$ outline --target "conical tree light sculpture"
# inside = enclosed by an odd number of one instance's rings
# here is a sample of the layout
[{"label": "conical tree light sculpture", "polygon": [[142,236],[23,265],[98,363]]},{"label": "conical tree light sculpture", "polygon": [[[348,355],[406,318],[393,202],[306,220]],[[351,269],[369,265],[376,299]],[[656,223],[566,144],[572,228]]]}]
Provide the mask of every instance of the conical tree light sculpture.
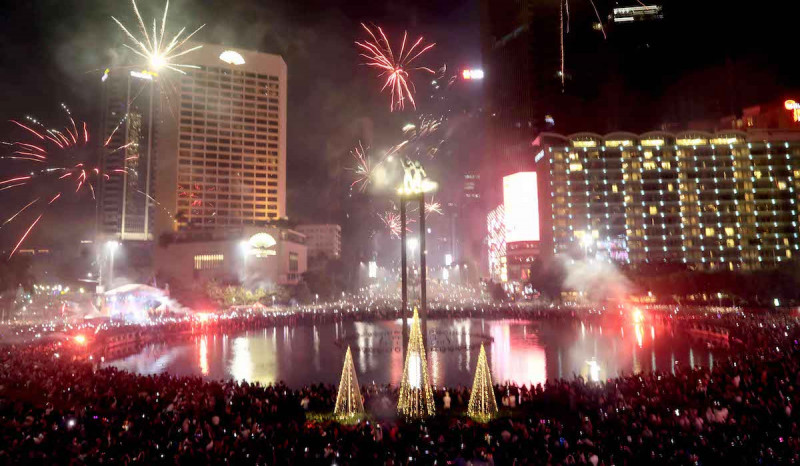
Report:
[{"label": "conical tree light sculpture", "polygon": [[498,410],[492,382],[491,374],[483,344],[481,344],[479,355],[476,368],[474,382],[469,401],[467,414],[471,417],[481,420],[487,420],[496,414]]},{"label": "conical tree light sculpture", "polygon": [[410,418],[421,418],[433,415],[435,411],[434,401],[431,386],[429,382],[427,362],[418,312],[415,306],[414,310],[411,328],[398,401],[398,413]]},{"label": "conical tree light sculpture", "polygon": [[341,418],[350,418],[359,416],[365,414],[364,406],[351,353],[350,347],[348,346],[345,356],[343,369],[338,390],[334,413],[335,416]]}]

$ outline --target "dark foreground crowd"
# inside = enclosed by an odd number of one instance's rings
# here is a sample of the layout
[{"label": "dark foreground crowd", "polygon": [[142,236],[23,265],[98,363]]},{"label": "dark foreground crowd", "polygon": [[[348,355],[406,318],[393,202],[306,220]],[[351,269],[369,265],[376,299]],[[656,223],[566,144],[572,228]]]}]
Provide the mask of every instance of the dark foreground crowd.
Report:
[{"label": "dark foreground crowd", "polygon": [[319,385],[294,389],[287,386],[207,381],[198,377],[140,376],[109,368],[100,369],[77,355],[73,346],[55,343],[21,347],[4,346],[0,355],[0,464],[459,464],[616,464],[790,464],[800,462],[800,409],[793,408],[800,396],[800,347],[797,318],[784,314],[717,318],[743,338],[744,346],[732,349],[729,358],[709,368],[674,367],[665,372],[629,375],[593,384],[582,379],[554,380],[534,387],[496,386],[496,395],[502,413],[486,425],[462,416],[469,398],[469,388],[436,391],[437,415],[423,422],[406,422],[393,416],[397,393],[394,387],[368,385],[362,388],[370,420],[349,426],[319,419],[311,414],[332,412],[336,387]]}]

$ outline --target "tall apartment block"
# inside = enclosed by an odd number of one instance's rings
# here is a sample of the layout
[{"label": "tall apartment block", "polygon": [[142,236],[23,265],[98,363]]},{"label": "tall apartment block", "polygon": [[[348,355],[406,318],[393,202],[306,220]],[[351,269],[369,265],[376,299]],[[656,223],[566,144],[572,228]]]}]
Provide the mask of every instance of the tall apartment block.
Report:
[{"label": "tall apartment block", "polygon": [[330,259],[338,259],[341,255],[341,226],[334,224],[308,224],[304,225],[298,225],[294,230],[305,235],[306,239],[305,243],[308,249],[308,256],[311,257],[323,256]]},{"label": "tall apartment block", "polygon": [[108,240],[135,241],[153,240],[154,224],[154,204],[150,199],[154,195],[157,151],[158,122],[161,116],[158,91],[154,81],[154,75],[148,72],[124,69],[107,71],[102,78],[101,135],[97,139],[99,147],[99,163],[103,173],[113,169],[124,169],[121,174],[107,179],[100,177],[98,192],[97,226],[99,235]]},{"label": "tall apartment block", "polygon": [[286,216],[286,123],[287,67],[282,58],[276,55],[204,44],[203,48],[187,56],[187,62],[197,66],[176,79],[175,116],[163,119],[159,141],[157,196],[159,202],[157,230],[161,233],[183,228],[200,229],[221,229],[246,225],[262,225],[269,221]]},{"label": "tall apartment block", "polygon": [[549,199],[541,204],[542,224],[550,223],[550,242],[555,254],[573,249],[592,248],[622,251],[615,259],[636,263],[679,262],[701,269],[747,270],[777,265],[800,253],[797,204],[800,200],[800,135],[797,131],[756,130],[745,132],[729,130],[715,133],[694,131],[679,133],[652,132],[640,135],[621,132],[604,135],[581,133],[566,136],[544,132],[533,142],[537,174]]}]

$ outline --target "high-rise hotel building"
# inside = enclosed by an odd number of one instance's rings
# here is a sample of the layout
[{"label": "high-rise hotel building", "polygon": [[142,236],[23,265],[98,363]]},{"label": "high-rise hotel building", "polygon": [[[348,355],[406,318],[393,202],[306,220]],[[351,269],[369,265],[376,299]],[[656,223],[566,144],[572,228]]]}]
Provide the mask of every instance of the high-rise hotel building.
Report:
[{"label": "high-rise hotel building", "polygon": [[203,48],[186,56],[185,63],[198,66],[175,78],[173,101],[174,115],[165,115],[161,124],[158,145],[159,150],[156,197],[160,205],[157,211],[157,229],[161,233],[183,228],[202,229],[221,229],[261,224],[286,216],[286,137],[287,67],[281,56],[214,45],[203,44]]},{"label": "high-rise hotel building", "polygon": [[[543,243],[551,243],[554,253],[595,249],[614,250],[616,259],[634,263],[678,262],[702,269],[746,270],[777,265],[800,253],[798,206],[800,199],[800,135],[795,131],[742,131],[631,134],[621,132],[604,135],[581,133],[565,136],[543,132],[533,143],[541,193],[549,194],[549,200],[540,202],[543,228]],[[545,236],[547,222],[551,231]]]}]

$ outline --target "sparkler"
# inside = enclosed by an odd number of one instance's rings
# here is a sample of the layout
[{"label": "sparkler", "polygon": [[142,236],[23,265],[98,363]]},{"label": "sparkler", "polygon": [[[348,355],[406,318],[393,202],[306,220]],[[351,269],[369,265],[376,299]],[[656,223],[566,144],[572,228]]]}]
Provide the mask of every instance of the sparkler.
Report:
[{"label": "sparkler", "polygon": [[162,67],[185,75],[183,69],[199,67],[179,63],[175,60],[203,47],[199,45],[188,48],[184,47],[191,38],[205,26],[201,25],[190,34],[183,36],[187,28],[183,28],[168,41],[166,37],[166,27],[169,5],[169,1],[166,2],[159,30],[155,17],[153,20],[152,31],[148,33],[148,29],[138,9],[135,0],[131,0],[134,12],[136,16],[141,37],[138,38],[116,18],[112,16],[112,20],[120,27],[132,44],[122,44],[127,48],[140,57],[145,59],[154,72]]},{"label": "sparkler", "polygon": [[354,42],[362,51],[359,55],[366,59],[365,65],[379,69],[379,77],[386,79],[382,88],[381,92],[388,88],[391,94],[390,111],[404,109],[407,99],[416,110],[416,106],[413,95],[414,86],[410,79],[411,73],[417,71],[424,71],[434,75],[434,71],[426,67],[415,67],[411,64],[424,53],[433,48],[435,44],[422,45],[423,37],[421,36],[406,50],[408,38],[408,32],[404,32],[402,43],[398,54],[394,53],[386,36],[380,27],[376,27],[377,33],[362,23],[362,27],[367,31],[372,40],[358,41]]},{"label": "sparkler", "polygon": [[[109,179],[110,175],[102,172],[99,168],[86,165],[82,160],[93,151],[90,141],[88,126],[85,122],[76,122],[67,106],[61,104],[68,122],[60,129],[48,128],[32,117],[27,117],[24,122],[10,120],[22,135],[20,139],[2,143],[10,151],[1,158],[11,161],[19,171],[19,175],[0,180],[0,191],[21,187],[26,187],[32,195],[19,210],[2,222],[0,229],[22,217],[28,212],[34,211],[37,216],[17,242],[10,254],[9,259],[13,256],[38,224],[49,208],[66,193],[78,194],[82,190],[88,190],[95,200],[94,184],[102,178]],[[127,173],[127,168],[110,169],[108,173]],[[113,153],[134,145],[130,143],[108,152]],[[30,162],[37,165],[33,166],[17,165],[21,162]],[[49,191],[46,195],[39,195],[42,190]],[[110,142],[110,137],[103,146],[107,147]]]}]

